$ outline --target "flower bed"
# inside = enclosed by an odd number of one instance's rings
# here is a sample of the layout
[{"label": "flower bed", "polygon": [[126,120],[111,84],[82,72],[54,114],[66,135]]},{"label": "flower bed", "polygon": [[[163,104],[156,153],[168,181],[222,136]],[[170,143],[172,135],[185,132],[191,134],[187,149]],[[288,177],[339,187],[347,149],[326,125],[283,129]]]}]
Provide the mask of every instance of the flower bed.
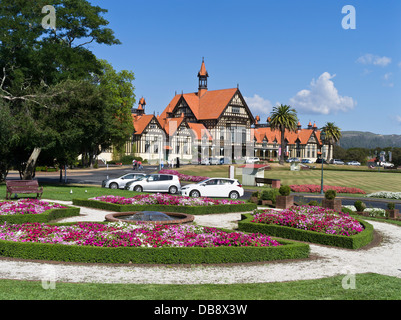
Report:
[{"label": "flower bed", "polygon": [[393,199],[397,200],[401,200],[401,192],[397,192],[379,191],[381,192],[377,192],[366,195],[366,197],[373,198]]},{"label": "flower bed", "polygon": [[281,211],[265,210],[255,210],[254,214],[243,216],[243,221],[239,221],[239,230],[251,232],[259,232],[268,234],[274,236],[290,239],[317,243],[353,249],[359,248],[369,243],[373,240],[373,227],[367,223],[351,217],[347,214],[337,212],[333,210],[325,208],[309,206],[302,206],[300,207],[293,207],[289,209]]},{"label": "flower bed", "polygon": [[6,221],[10,223],[37,222],[46,222],[60,218],[79,215],[81,209],[77,208],[73,208],[55,203],[50,203],[45,201],[34,199],[24,199],[17,201],[10,201],[0,202],[0,222]]},{"label": "flower bed", "polygon": [[178,171],[166,169],[164,169],[159,171],[160,174],[170,174],[178,176],[181,181],[198,182],[204,181],[205,180],[210,178],[208,177],[197,176],[187,175],[183,174],[178,172]]},{"label": "flower bed", "polygon": [[102,196],[89,199],[90,200],[100,201],[110,203],[125,205],[152,205],[156,204],[161,205],[192,206],[199,206],[222,205],[231,205],[244,204],[244,201],[236,200],[232,200],[204,198],[198,198],[175,196],[170,195],[166,194],[159,194],[143,194],[135,196],[131,198],[127,198],[119,196]]},{"label": "flower bed", "polygon": [[74,205],[84,206],[119,212],[123,212],[148,210],[156,210],[168,212],[178,212],[192,214],[227,213],[228,212],[244,212],[256,209],[256,204],[252,203],[248,203],[238,200],[233,200],[202,198],[195,198],[178,196],[174,196],[166,194],[143,194],[128,198],[117,196],[104,196],[88,199],[74,199],[73,201]]},{"label": "flower bed", "polygon": [[[338,193],[360,194],[366,194],[366,192],[360,189],[356,188],[349,187],[333,186],[324,186],[322,191],[326,192],[328,190],[334,190]],[[309,185],[290,185],[292,192],[307,193],[317,193],[321,192],[321,186],[319,185],[311,185],[307,184]]]},{"label": "flower bed", "polygon": [[281,259],[307,257],[309,253],[309,247],[286,241],[278,241],[261,234],[246,234],[242,232],[227,232],[218,229],[191,225],[165,226],[140,223],[135,225],[123,223],[81,223],[58,225],[32,223],[24,224],[10,224],[6,223],[0,226],[0,251],[5,256],[33,259],[45,259],[63,261],[117,263],[211,263],[263,261]]}]

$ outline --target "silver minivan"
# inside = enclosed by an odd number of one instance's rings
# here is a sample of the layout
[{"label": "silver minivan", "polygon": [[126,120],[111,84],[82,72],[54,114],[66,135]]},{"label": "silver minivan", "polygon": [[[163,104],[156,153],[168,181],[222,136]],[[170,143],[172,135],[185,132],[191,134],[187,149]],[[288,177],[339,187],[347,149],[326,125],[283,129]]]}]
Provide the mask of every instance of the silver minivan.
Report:
[{"label": "silver minivan", "polygon": [[165,174],[150,174],[130,182],[126,184],[125,189],[128,190],[138,192],[161,192],[159,193],[167,192],[173,194],[179,194],[181,190],[181,186],[179,178],[175,175]]}]

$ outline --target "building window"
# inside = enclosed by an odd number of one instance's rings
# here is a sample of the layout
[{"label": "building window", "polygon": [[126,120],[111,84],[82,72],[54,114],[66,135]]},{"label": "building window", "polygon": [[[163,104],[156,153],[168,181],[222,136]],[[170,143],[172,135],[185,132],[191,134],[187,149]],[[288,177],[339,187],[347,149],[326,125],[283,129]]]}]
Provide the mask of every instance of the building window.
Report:
[{"label": "building window", "polygon": [[235,113],[240,113],[240,108],[238,107],[232,107],[232,112]]}]

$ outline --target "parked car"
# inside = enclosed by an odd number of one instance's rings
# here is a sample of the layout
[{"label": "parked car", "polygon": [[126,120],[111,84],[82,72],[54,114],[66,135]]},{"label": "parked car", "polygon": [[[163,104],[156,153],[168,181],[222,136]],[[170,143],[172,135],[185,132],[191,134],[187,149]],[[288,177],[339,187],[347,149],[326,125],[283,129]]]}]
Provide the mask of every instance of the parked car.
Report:
[{"label": "parked car", "polygon": [[253,163],[260,162],[260,158],[256,157],[249,157],[251,158],[247,158],[246,161],[247,164],[251,164]]},{"label": "parked car", "polygon": [[290,158],[285,161],[289,163],[296,162],[300,162],[300,159],[298,158]]},{"label": "parked car", "polygon": [[[315,163],[322,163],[322,159],[317,159]],[[326,164],[327,164],[327,161],[323,159],[323,163]]]},{"label": "parked car", "polygon": [[195,184],[184,185],[181,189],[181,194],[184,196],[188,196],[196,198],[201,197],[221,197],[234,199],[238,199],[244,195],[244,190],[242,186],[237,179],[219,178],[211,178]]},{"label": "parked car", "polygon": [[141,177],[145,176],[145,174],[137,173],[129,173],[117,178],[104,180],[102,182],[102,187],[106,188],[115,189],[124,189],[127,183],[137,179]]},{"label": "parked car", "polygon": [[203,158],[200,163],[202,164],[200,165],[210,165],[210,162],[208,158]]},{"label": "parked car", "polygon": [[220,164],[220,159],[212,157],[207,160],[209,160],[209,164],[212,165],[220,165],[221,163]]},{"label": "parked car", "polygon": [[125,189],[130,191],[141,192],[158,192],[163,193],[167,192],[173,194],[177,194],[181,191],[181,186],[179,178],[175,175],[165,174],[150,174],[133,181],[127,183]]},{"label": "parked car", "polygon": [[394,164],[384,161],[383,161],[379,163],[381,164],[380,165],[384,167],[391,168],[389,167],[394,167]]},{"label": "parked car", "polygon": [[344,162],[342,160],[336,159],[332,159],[331,163],[333,164],[340,165],[344,165]]},{"label": "parked car", "polygon": [[362,164],[360,162],[356,161],[352,161],[345,163],[348,165],[359,166]]},{"label": "parked car", "polygon": [[306,163],[310,164],[314,162],[313,161],[309,159],[303,159],[302,158],[301,163]]}]

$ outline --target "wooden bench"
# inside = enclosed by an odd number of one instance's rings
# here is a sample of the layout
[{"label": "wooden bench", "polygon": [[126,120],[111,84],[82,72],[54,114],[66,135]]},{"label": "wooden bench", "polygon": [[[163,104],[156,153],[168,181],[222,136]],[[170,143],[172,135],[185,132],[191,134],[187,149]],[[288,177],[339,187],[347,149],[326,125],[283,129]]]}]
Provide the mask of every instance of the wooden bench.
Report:
[{"label": "wooden bench", "polygon": [[37,194],[36,198],[42,199],[41,198],[41,197],[43,193],[43,187],[39,187],[38,181],[36,180],[10,180],[6,181],[6,200],[12,199],[11,198],[12,194],[18,195],[19,194]]},{"label": "wooden bench", "polygon": [[255,178],[255,183],[258,184],[264,184],[269,185],[273,188],[280,188],[281,182],[281,180],[277,179],[259,178]]}]

